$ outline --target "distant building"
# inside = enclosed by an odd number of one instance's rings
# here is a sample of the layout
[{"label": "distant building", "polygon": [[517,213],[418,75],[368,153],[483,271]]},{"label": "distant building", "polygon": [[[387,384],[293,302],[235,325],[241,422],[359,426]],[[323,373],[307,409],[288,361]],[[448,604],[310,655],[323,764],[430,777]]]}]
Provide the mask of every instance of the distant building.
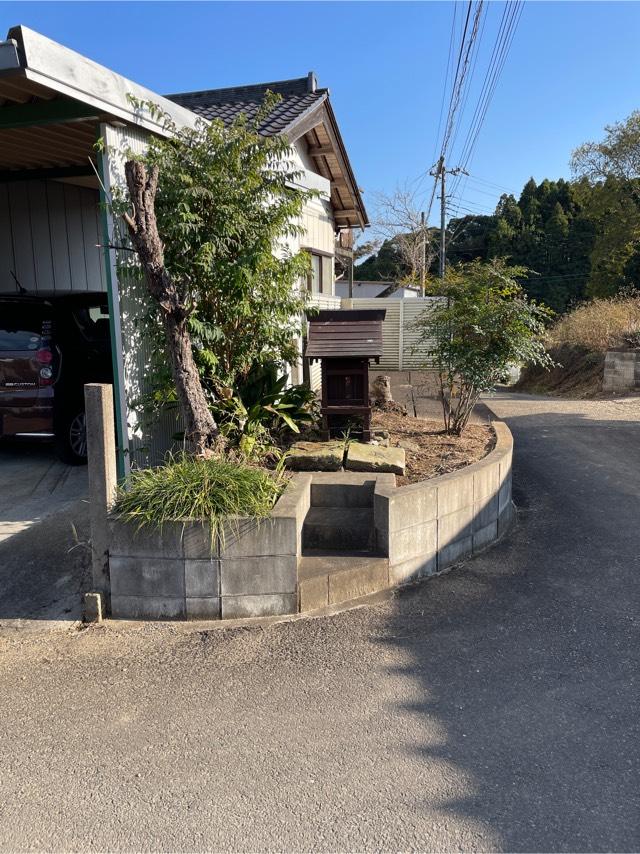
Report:
[{"label": "distant building", "polygon": [[[409,298],[414,298],[419,296],[418,288],[413,286],[399,286],[395,288],[396,283],[391,281],[353,281],[353,298],[375,298],[380,297],[384,294],[388,298],[398,299]],[[335,295],[340,297],[349,298],[349,282],[346,280],[337,280],[335,283]],[[383,293],[394,287],[394,290],[386,294]]]}]

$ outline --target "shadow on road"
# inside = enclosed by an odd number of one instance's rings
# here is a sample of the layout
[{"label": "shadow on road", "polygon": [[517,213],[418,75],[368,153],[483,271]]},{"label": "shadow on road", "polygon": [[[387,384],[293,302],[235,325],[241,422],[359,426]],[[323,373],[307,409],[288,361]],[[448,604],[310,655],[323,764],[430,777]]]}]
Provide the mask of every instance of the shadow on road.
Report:
[{"label": "shadow on road", "polygon": [[462,789],[451,785],[441,809],[452,816],[482,824],[505,850],[637,850],[640,843],[640,729],[638,713],[640,678],[640,423],[586,420],[577,415],[546,414],[505,418],[515,436],[514,497],[520,509],[517,527],[502,543],[459,569],[400,595],[386,635],[378,642],[401,651],[409,663],[401,673],[420,684],[423,701],[402,708],[425,718],[425,733],[437,722],[445,734],[442,741],[416,744],[413,749],[429,764],[451,766],[451,779],[469,781]]}]

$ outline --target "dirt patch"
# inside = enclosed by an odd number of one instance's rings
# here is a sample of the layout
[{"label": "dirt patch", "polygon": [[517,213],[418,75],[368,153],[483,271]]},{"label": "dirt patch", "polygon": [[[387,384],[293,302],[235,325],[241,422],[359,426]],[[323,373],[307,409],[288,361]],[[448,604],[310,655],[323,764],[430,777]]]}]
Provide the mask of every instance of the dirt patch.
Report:
[{"label": "dirt patch", "polygon": [[441,422],[400,414],[396,412],[373,411],[372,427],[388,431],[390,444],[397,447],[404,447],[406,454],[406,475],[396,479],[399,486],[421,481],[465,467],[485,457],[495,446],[495,433],[489,424],[469,424],[461,437],[447,435],[443,431]]},{"label": "dirt patch", "polygon": [[550,349],[549,353],[556,364],[550,371],[536,367],[525,367],[519,380],[513,388],[517,391],[524,391],[532,393],[542,393],[577,398],[593,398],[602,394],[605,352],[587,350],[581,347],[564,345]]}]

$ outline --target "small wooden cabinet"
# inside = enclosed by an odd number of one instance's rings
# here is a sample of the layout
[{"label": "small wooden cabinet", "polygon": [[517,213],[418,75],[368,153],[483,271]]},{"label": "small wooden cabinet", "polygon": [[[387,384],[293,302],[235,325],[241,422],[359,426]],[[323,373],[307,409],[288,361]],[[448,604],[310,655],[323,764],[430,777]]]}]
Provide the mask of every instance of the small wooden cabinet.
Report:
[{"label": "small wooden cabinet", "polygon": [[362,423],[362,441],[371,441],[371,407],[369,397],[369,364],[372,359],[378,364],[382,353],[382,322],[386,314],[384,309],[368,310],[347,310],[321,311],[311,317],[309,323],[309,335],[305,354],[312,362],[317,359],[321,362],[322,384],[321,409],[323,439],[329,439],[337,421],[349,416],[357,417]]}]

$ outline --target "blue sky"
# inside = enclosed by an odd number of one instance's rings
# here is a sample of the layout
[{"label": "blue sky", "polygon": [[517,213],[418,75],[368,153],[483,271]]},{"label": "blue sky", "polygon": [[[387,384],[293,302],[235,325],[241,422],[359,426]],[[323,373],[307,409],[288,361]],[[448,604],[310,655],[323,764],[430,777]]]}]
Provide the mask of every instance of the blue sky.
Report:
[{"label": "blue sky", "polygon": [[[417,180],[433,163],[453,16],[453,2],[262,3],[99,3],[31,3],[5,2],[0,5],[0,37],[13,25],[23,23],[161,93],[299,77],[314,69],[322,86],[328,86],[350,157],[371,215],[375,190],[388,192],[405,183],[427,193],[430,182]],[[605,124],[623,118],[640,106],[640,4],[629,2],[531,2],[527,2],[470,164],[471,178],[459,186],[457,205],[479,212],[493,209],[502,188],[518,192],[528,177],[568,177],[571,150],[584,140],[600,138]],[[489,55],[495,41],[503,3],[489,3],[467,105],[467,117],[473,112]],[[460,21],[467,4],[458,4],[456,20]],[[460,140],[464,137],[466,122],[460,121]],[[455,146],[449,164],[455,165]]]}]

